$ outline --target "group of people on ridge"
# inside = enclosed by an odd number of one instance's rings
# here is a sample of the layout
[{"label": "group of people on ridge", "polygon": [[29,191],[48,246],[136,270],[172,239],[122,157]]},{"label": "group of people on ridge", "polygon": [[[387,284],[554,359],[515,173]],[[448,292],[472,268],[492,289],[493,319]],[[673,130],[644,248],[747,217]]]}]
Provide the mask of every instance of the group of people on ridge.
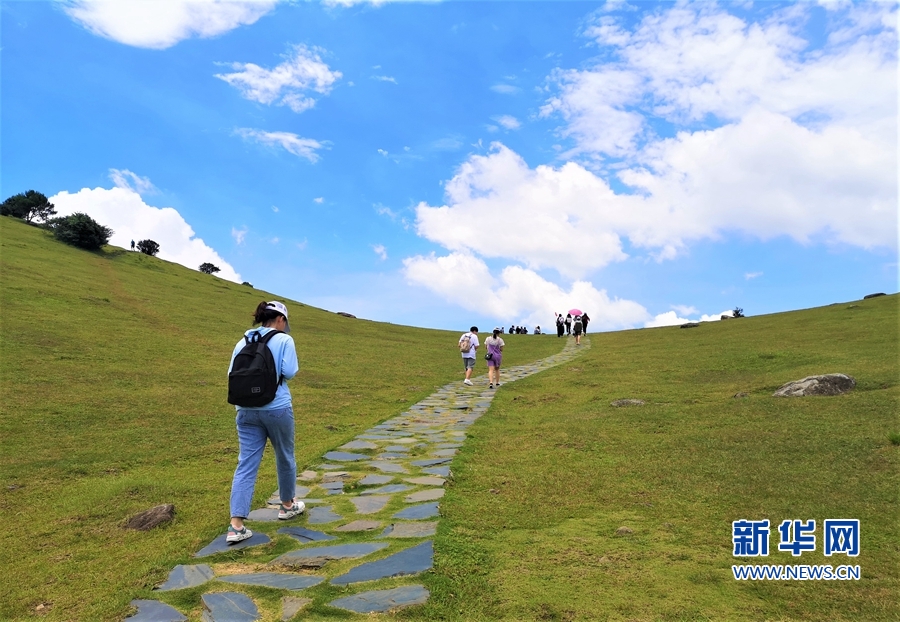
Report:
[{"label": "group of people on ridge", "polygon": [[571,334],[575,336],[576,341],[576,345],[580,345],[581,336],[587,332],[587,327],[590,320],[589,316],[585,313],[573,315],[569,312],[564,316],[556,312],[556,324],[558,337]]}]

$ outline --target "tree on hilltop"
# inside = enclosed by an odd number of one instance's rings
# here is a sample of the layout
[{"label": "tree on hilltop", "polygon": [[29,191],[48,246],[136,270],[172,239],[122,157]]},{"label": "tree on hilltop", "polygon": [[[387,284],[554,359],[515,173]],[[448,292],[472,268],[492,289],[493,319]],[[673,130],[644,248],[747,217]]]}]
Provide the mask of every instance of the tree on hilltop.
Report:
[{"label": "tree on hilltop", "polygon": [[27,192],[14,195],[6,199],[0,206],[0,215],[5,215],[23,219],[30,224],[36,218],[43,222],[47,222],[52,216],[56,214],[55,206],[50,202],[44,194],[29,189]]},{"label": "tree on hilltop", "polygon": [[160,248],[159,244],[155,241],[148,239],[140,240],[137,244],[137,248],[140,252],[151,256],[155,256],[159,252]]},{"label": "tree on hilltop", "polygon": [[212,274],[220,271],[220,268],[209,262],[205,262],[198,267],[200,271],[206,274]]},{"label": "tree on hilltop", "polygon": [[53,219],[48,222],[49,227],[57,239],[67,244],[88,250],[98,250],[108,242],[114,231],[101,225],[85,213],[76,213],[69,216]]}]

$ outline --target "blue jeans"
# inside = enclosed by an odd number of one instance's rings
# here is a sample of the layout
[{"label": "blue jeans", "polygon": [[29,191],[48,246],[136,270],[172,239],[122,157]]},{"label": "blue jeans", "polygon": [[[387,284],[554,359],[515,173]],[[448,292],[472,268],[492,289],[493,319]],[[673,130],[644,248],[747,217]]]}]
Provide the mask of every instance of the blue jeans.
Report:
[{"label": "blue jeans", "polygon": [[236,423],[239,442],[239,453],[238,464],[234,474],[230,502],[231,517],[245,518],[249,515],[257,476],[267,439],[271,441],[274,451],[280,496],[283,503],[290,503],[294,500],[296,481],[296,464],[294,456],[294,441],[295,429],[292,408],[269,410],[241,409],[237,412]]}]

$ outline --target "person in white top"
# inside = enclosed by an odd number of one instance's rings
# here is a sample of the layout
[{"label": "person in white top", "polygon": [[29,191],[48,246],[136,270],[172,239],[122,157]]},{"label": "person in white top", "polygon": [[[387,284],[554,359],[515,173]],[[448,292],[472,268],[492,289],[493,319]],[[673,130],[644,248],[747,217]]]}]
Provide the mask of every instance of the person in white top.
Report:
[{"label": "person in white top", "polygon": [[[469,332],[463,334],[459,340],[459,344],[465,371],[465,377],[464,384],[472,385],[471,377],[475,364],[477,350],[480,345],[478,338],[478,330],[477,326],[472,326]],[[468,344],[468,348],[465,348],[466,344]]]}]

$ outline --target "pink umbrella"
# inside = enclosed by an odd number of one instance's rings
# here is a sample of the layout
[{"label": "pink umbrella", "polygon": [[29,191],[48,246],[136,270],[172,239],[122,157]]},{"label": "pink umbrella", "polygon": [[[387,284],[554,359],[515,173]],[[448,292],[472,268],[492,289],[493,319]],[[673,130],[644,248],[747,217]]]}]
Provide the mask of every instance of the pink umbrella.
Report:
[{"label": "pink umbrella", "polygon": [[568,313],[572,315],[572,316],[583,315],[582,311],[579,309],[575,308],[568,310]]}]

